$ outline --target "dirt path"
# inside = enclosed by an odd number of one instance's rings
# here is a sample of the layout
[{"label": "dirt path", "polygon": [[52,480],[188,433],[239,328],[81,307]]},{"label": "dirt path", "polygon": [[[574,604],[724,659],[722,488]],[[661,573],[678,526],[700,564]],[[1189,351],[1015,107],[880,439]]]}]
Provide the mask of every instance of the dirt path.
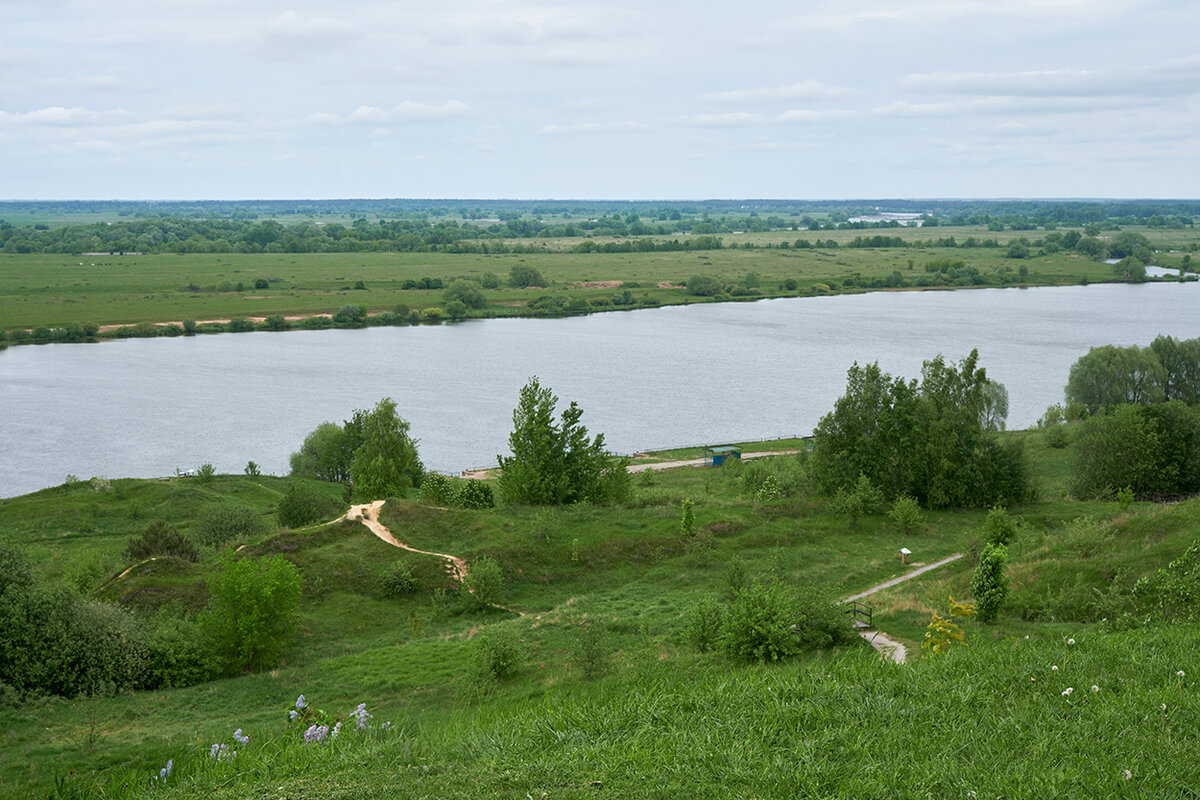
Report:
[{"label": "dirt path", "polygon": [[[707,460],[703,457],[693,459],[652,463],[632,464],[627,467],[628,472],[635,473],[651,470],[670,469],[685,467],[701,467],[707,465]],[[743,453],[740,459],[745,460],[764,457],[793,454],[801,452],[798,448],[786,450],[754,452]]]},{"label": "dirt path", "polygon": [[378,514],[386,501],[379,500],[371,503],[351,506],[347,513],[334,522],[343,520],[359,521],[381,540],[393,546],[413,552],[441,558],[446,561],[448,573],[461,585],[467,576],[466,562],[461,558],[447,554],[417,549],[397,539],[388,528],[379,521]]},{"label": "dirt path", "polygon": [[[344,520],[358,521],[369,529],[376,537],[393,546],[412,552],[441,558],[445,561],[447,572],[455,581],[464,587],[467,574],[467,565],[464,559],[448,554],[417,549],[399,540],[378,518],[385,501],[379,500],[371,503],[351,506],[347,513],[333,522]],[[492,602],[491,607],[515,614],[520,617],[525,617],[527,612]],[[466,587],[468,591],[473,591],[470,587]]]},{"label": "dirt path", "polygon": [[[896,663],[907,663],[907,649],[904,645],[888,636],[885,632],[877,630],[865,630],[858,633],[865,640],[883,656]],[[841,602],[849,602],[867,597],[875,593],[919,576],[929,571],[943,566],[963,557],[963,554],[959,553],[913,570],[903,575],[877,585],[857,594],[844,598]]]}]

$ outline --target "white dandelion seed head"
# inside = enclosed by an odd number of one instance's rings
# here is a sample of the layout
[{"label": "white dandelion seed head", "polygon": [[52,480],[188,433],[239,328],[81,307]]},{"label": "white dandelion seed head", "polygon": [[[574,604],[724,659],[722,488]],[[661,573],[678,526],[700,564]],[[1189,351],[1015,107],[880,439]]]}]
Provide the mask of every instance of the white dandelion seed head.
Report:
[{"label": "white dandelion seed head", "polygon": [[1068,638],[1067,643],[1069,645],[1074,645],[1076,641],[1072,638]]},{"label": "white dandelion seed head", "polygon": [[1130,769],[1122,769],[1122,775],[1125,780],[1129,780],[1132,777]]},{"label": "white dandelion seed head", "polygon": [[1179,670],[1180,671],[1177,671],[1176,675],[1181,678],[1185,677],[1185,673],[1183,670]]},{"label": "white dandelion seed head", "polygon": [[1073,687],[1068,687],[1068,688],[1064,690],[1061,694],[1065,697],[1069,697],[1073,692]]},{"label": "white dandelion seed head", "polygon": [[1091,691],[1095,692],[1099,692],[1100,688],[1096,685],[1092,685],[1091,687]]},{"label": "white dandelion seed head", "polygon": [[1057,665],[1052,665],[1051,670],[1056,672],[1058,669]]},{"label": "white dandelion seed head", "polygon": [[1160,705],[1160,708],[1164,713],[1167,709],[1167,707],[1165,703],[1164,703]]}]

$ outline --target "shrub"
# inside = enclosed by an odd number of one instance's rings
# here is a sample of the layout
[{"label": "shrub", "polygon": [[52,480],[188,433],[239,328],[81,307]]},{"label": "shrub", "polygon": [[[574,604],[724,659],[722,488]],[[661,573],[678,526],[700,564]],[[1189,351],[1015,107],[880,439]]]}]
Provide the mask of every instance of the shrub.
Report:
[{"label": "shrub", "polygon": [[197,473],[198,480],[203,483],[211,482],[215,474],[215,469],[211,463],[205,463],[198,468]]},{"label": "shrub", "polygon": [[1007,546],[1014,541],[1018,533],[1018,521],[1009,516],[1005,508],[997,505],[990,510],[985,520],[982,530],[983,539],[987,544]]},{"label": "shrub", "polygon": [[276,508],[276,517],[280,525],[288,527],[300,527],[320,520],[330,514],[336,507],[333,500],[322,493],[314,486],[302,480],[292,480],[288,485]]},{"label": "shrub", "polygon": [[196,538],[201,544],[214,547],[218,547],[230,541],[254,535],[263,531],[266,527],[260,514],[252,508],[233,502],[223,502],[204,506],[197,516],[195,532]]},{"label": "shrub", "polygon": [[491,508],[495,505],[492,487],[488,483],[477,480],[467,480],[462,484],[455,497],[455,503],[463,508],[476,509]]},{"label": "shrub", "polygon": [[475,610],[482,610],[497,603],[502,595],[504,584],[504,578],[500,566],[490,557],[484,556],[471,562],[464,584],[469,593],[468,602],[471,608]]},{"label": "shrub", "polygon": [[141,561],[148,558],[162,556],[179,558],[194,562],[199,561],[199,553],[194,543],[185,535],[163,520],[154,520],[139,535],[129,540],[125,553],[127,561]]},{"label": "shrub", "polygon": [[1056,449],[1061,449],[1066,448],[1069,444],[1069,435],[1066,425],[1055,425],[1047,428],[1044,433],[1044,440],[1047,446]]},{"label": "shrub", "polygon": [[1147,611],[1156,615],[1166,622],[1193,622],[1200,619],[1200,542],[1196,542],[1182,555],[1154,573],[1138,580],[1134,587],[1134,596]]},{"label": "shrub", "polygon": [[726,563],[723,573],[723,577],[728,597],[735,597],[746,589],[748,578],[746,562],[740,556],[733,556]]},{"label": "shrub", "polygon": [[542,275],[533,267],[523,264],[518,264],[511,267],[508,282],[511,287],[518,288],[524,288],[534,286],[546,286],[546,282]]},{"label": "shrub", "polygon": [[685,539],[691,539],[695,534],[695,522],[694,518],[693,501],[689,499],[684,499],[682,506],[681,517],[679,527],[681,536]]},{"label": "shrub", "polygon": [[916,500],[909,496],[903,495],[894,502],[888,514],[889,520],[905,534],[910,534],[920,529],[924,523],[923,515]]},{"label": "shrub", "polygon": [[860,518],[876,513],[883,504],[883,497],[866,476],[861,474],[852,488],[840,487],[834,497],[830,507],[834,513],[846,517],[850,527],[855,527]]},{"label": "shrub", "polygon": [[357,304],[346,304],[333,315],[332,320],[335,325],[350,327],[359,327],[366,323],[367,311],[366,306]]},{"label": "shrub", "polygon": [[471,654],[467,677],[468,683],[466,693],[470,696],[479,696],[490,692],[496,684],[517,672],[523,654],[521,644],[513,632],[507,627],[492,627],[475,641]]},{"label": "shrub", "polygon": [[396,562],[382,579],[381,584],[384,593],[389,596],[398,597],[414,592],[418,587],[418,582],[413,572],[411,565],[405,562]]},{"label": "shrub", "polygon": [[422,499],[431,504],[440,506],[449,505],[454,490],[450,480],[447,476],[434,472],[430,472],[425,475],[420,487]]},{"label": "shrub", "polygon": [[573,651],[573,661],[575,667],[585,679],[593,679],[602,675],[607,671],[611,651],[604,629],[594,622],[580,626],[577,630]]},{"label": "shrub", "polygon": [[258,670],[275,664],[291,636],[301,595],[301,578],[296,566],[279,556],[269,556],[259,559],[226,556],[219,571],[208,578],[207,582],[212,598],[199,618],[200,625],[226,672],[233,673],[249,669]]},{"label": "shrub", "polygon": [[972,577],[970,586],[980,621],[986,623],[994,622],[1008,595],[1008,582],[1006,574],[1008,552],[1004,544],[989,544],[985,546],[975,571]]},{"label": "shrub", "polygon": [[774,580],[757,581],[734,597],[726,611],[721,640],[726,653],[739,661],[776,661],[810,648],[820,648],[852,641],[854,636],[847,617],[838,610],[831,601],[810,590],[802,590]]},{"label": "shrub", "polygon": [[251,459],[247,463],[244,469],[244,474],[250,477],[258,477],[261,473],[259,465]]},{"label": "shrub", "polygon": [[191,620],[161,617],[147,638],[147,666],[143,684],[147,689],[176,688],[194,685],[208,680],[212,674],[211,660],[204,646],[204,640],[198,624]]},{"label": "shrub", "polygon": [[711,297],[721,291],[723,285],[715,276],[698,274],[690,277],[686,283],[688,294],[695,296]]},{"label": "shrub", "polygon": [[708,652],[716,649],[720,643],[724,615],[724,611],[718,600],[710,597],[702,599],[692,606],[687,617],[685,632],[686,639],[698,652]]}]

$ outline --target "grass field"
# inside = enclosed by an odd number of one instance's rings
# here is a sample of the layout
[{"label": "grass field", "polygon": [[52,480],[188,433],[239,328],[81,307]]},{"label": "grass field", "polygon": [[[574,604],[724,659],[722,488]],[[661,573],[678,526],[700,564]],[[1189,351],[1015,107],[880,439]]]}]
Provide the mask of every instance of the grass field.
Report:
[{"label": "grass field", "polygon": [[[669,304],[706,301],[675,287],[695,274],[709,274],[731,284],[755,273],[762,296],[789,296],[859,290],[896,272],[910,284],[925,275],[924,264],[938,258],[960,259],[993,282],[1044,285],[1114,280],[1111,266],[1065,253],[1018,259],[1005,258],[1007,244],[1022,237],[1037,239],[1038,231],[991,233],[983,228],[943,228],[886,230],[914,243],[952,236],[961,242],[969,237],[998,239],[998,248],[946,248],[942,247],[781,249],[779,245],[801,238],[846,242],[879,231],[775,232],[724,236],[724,250],[614,254],[562,252],[578,240],[547,239],[545,253],[496,255],[384,253],[89,256],[51,255],[0,255],[0,330],[64,326],[72,323],[110,325],[326,313],[334,312],[346,304],[366,305],[371,313],[389,311],[402,304],[413,310],[444,305],[442,290],[402,289],[405,280],[479,278],[490,271],[504,281],[514,265],[533,266],[545,277],[548,287],[487,289],[484,316],[522,315],[531,301],[547,296],[602,302],[629,287],[635,303]],[[1165,251],[1197,241],[1194,231],[1144,231]],[[1183,255],[1164,251],[1155,260],[1163,266],[1177,267]],[[256,279],[269,281],[266,289],[253,289]],[[612,286],[590,287],[581,284],[611,281]],[[795,291],[782,288],[788,279],[797,282]]]},{"label": "grass field", "polygon": [[[1200,499],[1167,506],[1065,500],[1065,451],[1046,447],[1038,433],[1024,432],[1042,499],[1009,511],[1022,520],[1010,567],[1014,594],[997,625],[964,622],[969,647],[924,658],[919,647],[931,611],[946,612],[947,596],[965,597],[985,511],[926,512],[921,530],[905,536],[881,513],[850,526],[802,485],[790,496],[758,503],[745,490],[751,468],[795,474],[797,456],[634,476],[634,498],[624,507],[443,509],[410,498],[389,500],[381,519],[402,540],[418,548],[498,561],[506,578],[503,610],[467,611],[437,559],[391,548],[355,522],[267,532],[245,541],[245,555],[281,554],[300,568],[305,584],[298,634],[278,668],[186,688],[72,699],[32,698],[0,709],[0,793],[5,796],[338,798],[361,797],[733,797],[1020,797],[1077,796],[1187,797],[1200,780],[1197,633],[1194,627],[1116,626],[1093,619],[1089,598],[1163,566],[1197,539]],[[0,502],[0,538],[23,545],[45,578],[152,613],[191,613],[208,598],[202,579],[215,567],[215,551],[194,565],[169,559],[140,565],[122,579],[124,543],[153,517],[168,519],[186,531],[206,504],[233,498],[269,518],[284,484],[269,477],[217,476],[213,480],[113,481],[106,487],[83,481]],[[876,626],[907,644],[916,663],[891,666],[864,645],[820,652],[779,664],[742,665],[721,654],[696,652],[686,635],[689,613],[701,598],[726,598],[737,576],[772,577],[842,597],[902,573],[900,545],[920,564],[962,551],[968,558],[872,597]],[[337,718],[365,702],[374,720],[361,732],[348,720],[337,743],[308,746],[286,716],[299,694]],[[510,633],[520,649],[516,672],[478,697],[469,666],[480,637]],[[395,598],[380,590],[383,577],[399,562],[411,565],[420,588]],[[690,544],[678,535],[682,500],[693,499],[698,537]],[[211,744],[225,742],[240,753],[219,763],[207,757]],[[170,759],[175,763],[166,787],[151,779]],[[245,747],[229,738],[239,727],[252,737]]]}]

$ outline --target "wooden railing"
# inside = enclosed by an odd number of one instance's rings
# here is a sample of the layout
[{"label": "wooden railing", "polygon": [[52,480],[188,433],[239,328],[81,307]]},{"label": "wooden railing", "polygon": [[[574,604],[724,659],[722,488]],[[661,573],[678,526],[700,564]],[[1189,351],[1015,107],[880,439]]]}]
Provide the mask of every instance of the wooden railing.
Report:
[{"label": "wooden railing", "polygon": [[874,625],[872,621],[873,615],[873,606],[869,606],[856,600],[851,600],[846,603],[845,613],[851,616],[857,627],[863,627],[870,628]]}]

